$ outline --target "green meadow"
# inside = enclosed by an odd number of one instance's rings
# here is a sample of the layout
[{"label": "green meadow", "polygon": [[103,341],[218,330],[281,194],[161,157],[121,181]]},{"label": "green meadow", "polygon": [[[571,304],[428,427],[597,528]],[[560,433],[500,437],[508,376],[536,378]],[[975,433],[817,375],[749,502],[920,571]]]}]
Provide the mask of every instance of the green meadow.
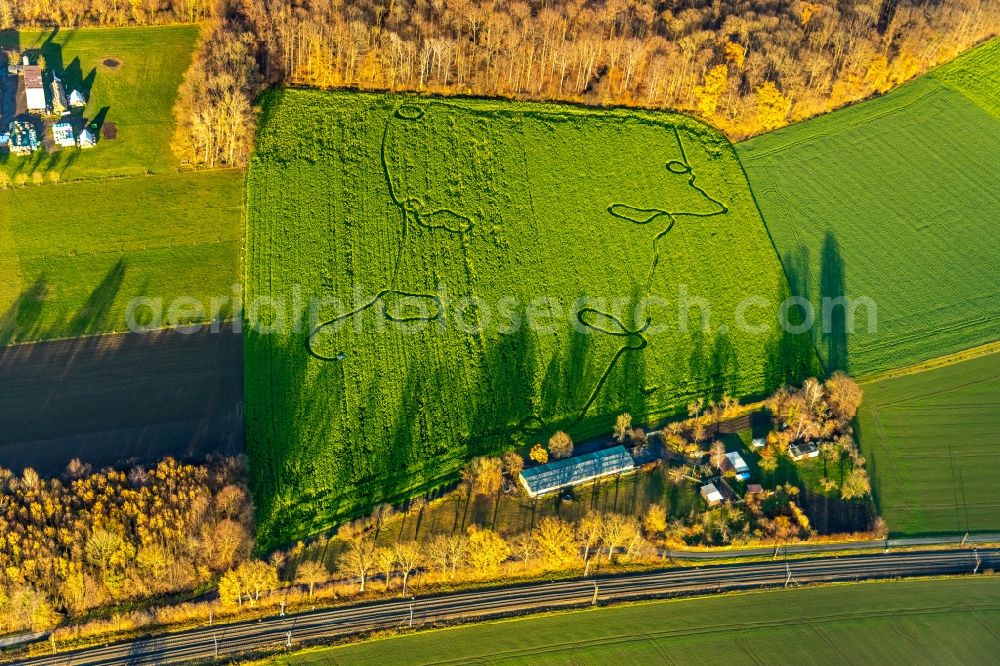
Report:
[{"label": "green meadow", "polygon": [[[243,174],[238,171],[181,172],[169,146],[175,125],[173,107],[182,75],[190,63],[198,32],[197,26],[2,32],[4,47],[16,47],[33,57],[43,56],[47,70],[58,73],[68,90],[84,90],[89,100],[84,111],[74,111],[73,122],[114,124],[118,138],[101,140],[92,150],[62,149],[48,156],[42,149],[29,158],[4,155],[1,167],[10,174],[45,175],[45,182],[0,191],[0,345],[125,331],[128,303],[139,296],[168,305],[178,297],[194,298],[210,309],[210,299],[231,297],[233,284],[240,282],[239,259],[242,247]],[[149,309],[138,309],[139,323],[155,324]],[[217,316],[232,317],[232,309],[223,305]],[[61,183],[50,183],[50,175],[59,174]]]},{"label": "green meadow", "polygon": [[[216,171],[81,182],[13,189],[0,194],[0,344],[126,331],[126,310],[131,299],[142,296],[163,301],[165,307],[177,297],[192,297],[208,305],[210,298],[232,296],[232,285],[240,280],[238,269],[242,241],[241,218],[242,173],[238,171]],[[150,323],[147,308],[136,310],[141,323]]]},{"label": "green meadow", "polygon": [[865,399],[858,417],[861,447],[873,476],[873,488],[880,511],[892,533],[911,536],[928,534],[1000,531],[1000,500],[996,492],[996,470],[1000,464],[1000,451],[997,435],[1000,430],[1000,353],[993,354],[920,372],[864,384]]},{"label": "green meadow", "polygon": [[274,659],[272,663],[294,666],[339,665],[385,663],[404,665],[453,663],[528,664],[701,663],[708,654],[724,663],[906,663],[910,664],[991,663],[1000,647],[1000,638],[994,629],[1000,621],[1000,579],[993,577],[866,583],[770,591],[706,598],[651,602],[472,625],[381,639]]},{"label": "green meadow", "polygon": [[794,292],[812,302],[821,315],[823,298],[867,298],[870,305],[856,308],[853,328],[842,308],[834,308],[816,333],[816,344],[828,368],[844,368],[859,376],[908,365],[994,340],[1000,307],[1000,273],[996,269],[1000,243],[995,224],[1000,212],[1000,118],[996,101],[1000,83],[1000,38],[884,96],[743,142],[736,147]]},{"label": "green meadow", "polygon": [[4,31],[0,47],[16,47],[34,57],[40,53],[45,59],[47,69],[58,73],[68,93],[77,88],[86,94],[88,102],[81,115],[76,111],[73,121],[78,129],[85,123],[112,124],[117,128],[117,139],[99,139],[97,147],[85,150],[74,148],[60,150],[50,155],[41,150],[29,157],[4,156],[3,168],[11,175],[57,172],[63,180],[115,177],[174,171],[178,165],[169,147],[174,128],[173,106],[184,71],[189,67],[199,30],[197,26],[171,26],[165,27],[80,29],[64,29],[40,31]]}]

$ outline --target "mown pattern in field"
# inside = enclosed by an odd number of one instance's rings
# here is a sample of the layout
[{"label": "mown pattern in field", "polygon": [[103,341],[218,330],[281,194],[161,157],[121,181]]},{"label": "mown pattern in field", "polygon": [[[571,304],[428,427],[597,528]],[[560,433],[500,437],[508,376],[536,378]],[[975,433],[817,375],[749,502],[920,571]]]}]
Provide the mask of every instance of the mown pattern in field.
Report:
[{"label": "mown pattern in field", "polygon": [[296,666],[390,663],[401,665],[439,663],[543,664],[696,663],[707,653],[724,663],[967,663],[990,663],[1000,646],[1000,639],[992,629],[1000,620],[1000,580],[996,577],[858,584],[783,590],[689,600],[661,601],[489,623],[375,640],[275,659],[275,663]]},{"label": "mown pattern in field", "polygon": [[859,415],[860,442],[873,476],[873,486],[881,513],[893,533],[908,535],[998,531],[1000,527],[1000,499],[996,491],[996,470],[1000,465],[1000,354],[995,353],[959,363],[863,385],[866,396]]},{"label": "mown pattern in field", "polygon": [[[238,282],[241,229],[242,172],[216,171],[82,182],[13,189],[0,194],[0,345],[44,339],[71,337],[127,330],[126,313],[129,301],[138,296],[162,300],[164,311],[178,297],[198,299],[208,311],[212,297],[232,297],[233,285]],[[149,308],[136,310],[141,323],[151,323]],[[231,308],[220,308],[224,316],[231,316]]]},{"label": "mown pattern in field", "polygon": [[[952,64],[876,99],[741,143],[737,148],[793,289],[814,303],[822,324],[815,329],[818,349],[830,368],[847,368],[856,376],[910,364],[996,339],[1000,304],[1000,273],[996,269],[1000,240],[995,226],[1000,210],[1000,123],[995,100],[1000,84],[1000,40],[995,40]],[[869,329],[868,307],[857,307],[853,333],[842,308],[833,308],[832,316],[822,317],[822,299],[844,297],[873,299],[877,309],[877,326]]]},{"label": "mown pattern in field", "polygon": [[57,172],[64,180],[134,175],[174,170],[178,165],[169,145],[174,129],[173,107],[184,72],[190,64],[199,29],[195,25],[139,28],[63,29],[41,31],[5,31],[0,34],[0,47],[12,47],[45,56],[47,70],[59,72],[67,90],[80,89],[89,99],[82,115],[87,123],[112,124],[117,128],[117,139],[99,139],[97,147],[86,150],[64,149],[48,156],[42,149],[29,157],[3,156],[0,167],[12,175]]},{"label": "mown pattern in field", "polygon": [[[523,443],[562,427],[579,437],[605,429],[615,413],[627,409],[638,418],[673,413],[695,394],[758,394],[809,364],[809,352],[774,331],[775,300],[788,290],[733,150],[719,134],[681,115],[593,111],[571,107],[305,91],[277,91],[264,100],[263,121],[248,179],[247,299],[269,296],[294,304],[296,295],[336,299],[342,307],[324,307],[312,323],[286,317],[284,333],[247,338],[248,448],[254,460],[261,535],[265,543],[322,528],[341,517],[442,482],[473,454],[490,452],[512,441]],[[682,291],[710,307],[708,331],[702,332],[696,305],[682,325],[677,299]],[[772,300],[745,311],[748,323],[765,325],[752,333],[736,325],[737,304],[751,294]],[[661,297],[636,317],[632,307],[651,295]]]}]

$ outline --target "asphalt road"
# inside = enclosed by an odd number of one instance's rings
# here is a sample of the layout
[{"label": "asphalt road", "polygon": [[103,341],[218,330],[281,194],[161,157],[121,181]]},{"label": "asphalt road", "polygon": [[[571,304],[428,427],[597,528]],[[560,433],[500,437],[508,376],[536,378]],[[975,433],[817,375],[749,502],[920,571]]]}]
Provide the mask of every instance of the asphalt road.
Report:
[{"label": "asphalt road", "polygon": [[568,581],[547,582],[418,598],[386,601],[198,629],[34,659],[20,663],[61,665],[162,664],[229,656],[248,651],[300,646],[305,642],[340,637],[383,629],[479,619],[561,607],[584,606],[594,603],[595,597],[599,603],[624,600],[810,583],[918,576],[971,573],[979,568],[1000,568],[1000,549],[976,551],[963,549],[791,560],[781,560],[665,570]]}]

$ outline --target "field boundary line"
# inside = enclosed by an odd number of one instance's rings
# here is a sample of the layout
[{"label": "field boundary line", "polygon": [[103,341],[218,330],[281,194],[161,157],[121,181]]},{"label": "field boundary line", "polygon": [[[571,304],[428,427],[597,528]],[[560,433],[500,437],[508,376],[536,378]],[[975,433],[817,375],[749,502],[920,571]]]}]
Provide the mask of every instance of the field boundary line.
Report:
[{"label": "field boundary line", "polygon": [[[935,79],[931,79],[937,86],[921,93],[911,93],[916,95],[913,99],[901,104],[859,120],[851,122],[833,132],[821,128],[799,139],[780,144],[766,150],[755,153],[751,152],[747,157],[752,161],[771,156],[810,142],[832,133],[843,133],[847,130],[870,124],[871,121],[895,114],[919,103],[927,98],[939,93],[944,89],[952,90]],[[829,117],[834,112],[856,107],[865,102],[883,99],[890,94],[905,88],[923,79],[918,76],[883,94],[870,97],[847,105],[839,109],[797,123],[773,130],[776,134],[787,127],[798,126],[816,118],[822,118]],[[757,137],[752,137],[739,142],[744,144]],[[771,133],[765,133],[757,136],[764,136]]]},{"label": "field boundary line", "polygon": [[863,385],[915,374],[930,370],[957,364],[966,361],[996,353],[1000,353],[1000,339],[986,344],[937,357],[911,365],[863,376],[857,378],[859,384]]}]

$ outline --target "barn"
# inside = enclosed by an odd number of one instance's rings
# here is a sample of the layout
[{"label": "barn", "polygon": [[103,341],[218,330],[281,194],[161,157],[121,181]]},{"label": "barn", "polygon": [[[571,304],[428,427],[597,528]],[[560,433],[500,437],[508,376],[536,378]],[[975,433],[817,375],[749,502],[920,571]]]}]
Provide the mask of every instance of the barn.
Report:
[{"label": "barn", "polygon": [[36,65],[27,65],[23,67],[24,86],[26,102],[26,107],[29,112],[44,112],[46,109],[46,99],[41,68]]}]

